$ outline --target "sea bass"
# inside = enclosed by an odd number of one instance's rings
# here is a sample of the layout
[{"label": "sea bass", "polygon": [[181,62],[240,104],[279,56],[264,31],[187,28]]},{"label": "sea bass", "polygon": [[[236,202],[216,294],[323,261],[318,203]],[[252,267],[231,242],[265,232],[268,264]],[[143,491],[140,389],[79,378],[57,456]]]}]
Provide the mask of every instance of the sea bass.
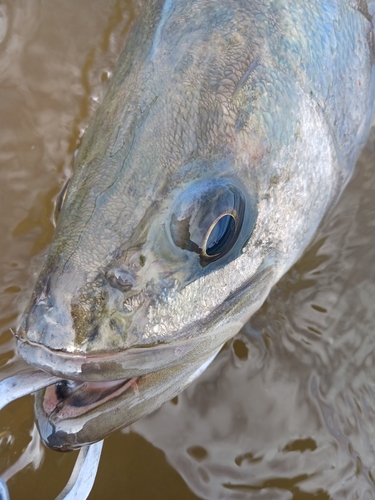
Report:
[{"label": "sea bass", "polygon": [[19,354],[28,362],[62,380],[36,394],[35,410],[40,433],[47,446],[66,451],[97,441],[149,413],[177,394],[201,373],[229,338],[235,335],[266,298],[270,290],[306,247],[326,212],[333,206],[349,177],[370,128],[374,97],[374,36],[372,20],[374,2],[343,0],[149,0],[129,39],[103,100],[82,140],[68,188],[64,191],[54,239],[17,334]]}]

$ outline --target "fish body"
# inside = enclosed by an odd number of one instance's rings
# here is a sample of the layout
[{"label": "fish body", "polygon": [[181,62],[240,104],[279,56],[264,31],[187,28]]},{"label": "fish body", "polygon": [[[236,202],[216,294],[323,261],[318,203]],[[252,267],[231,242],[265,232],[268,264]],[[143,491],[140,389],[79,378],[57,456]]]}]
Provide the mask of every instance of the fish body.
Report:
[{"label": "fish body", "polygon": [[36,395],[36,415],[43,440],[54,449],[73,449],[98,440],[150,412],[175,395],[202,372],[227,340],[235,335],[266,298],[271,288],[301,254],[328,210],[332,207],[349,178],[370,126],[374,96],[373,3],[326,0],[308,1],[251,0],[150,0],[134,28],[105,95],[83,139],[56,228],[56,234],[17,334],[19,354],[32,364],[63,380]]}]

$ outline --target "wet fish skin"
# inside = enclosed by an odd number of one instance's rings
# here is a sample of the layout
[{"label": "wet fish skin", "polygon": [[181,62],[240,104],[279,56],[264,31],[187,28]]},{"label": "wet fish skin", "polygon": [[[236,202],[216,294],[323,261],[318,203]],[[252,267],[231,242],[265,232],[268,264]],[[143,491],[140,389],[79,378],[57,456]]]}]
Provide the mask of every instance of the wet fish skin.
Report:
[{"label": "wet fish skin", "polygon": [[[338,1],[280,1],[152,0],[148,4],[132,34],[102,102],[82,142],[53,243],[19,330],[19,352],[27,361],[58,376],[76,380],[101,381],[143,377],[139,394],[116,400],[117,413],[108,417],[113,401],[76,419],[45,415],[43,392],[36,410],[45,440],[54,447],[76,447],[96,440],[151,411],[178,392],[225,341],[237,333],[246,320],[260,307],[272,286],[298,258],[326,213],[344,188],[369,129],[374,95],[373,3]],[[172,221],[187,193],[193,201],[195,193],[229,189],[240,192],[245,206],[244,224],[232,249],[222,258],[202,263],[199,254],[177,246],[171,234]]]}]

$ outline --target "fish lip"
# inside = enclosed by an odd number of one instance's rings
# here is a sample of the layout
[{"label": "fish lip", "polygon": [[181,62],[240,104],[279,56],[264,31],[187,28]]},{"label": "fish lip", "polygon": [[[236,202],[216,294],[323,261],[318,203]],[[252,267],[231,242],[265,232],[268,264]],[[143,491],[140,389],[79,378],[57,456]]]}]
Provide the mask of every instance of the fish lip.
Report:
[{"label": "fish lip", "polygon": [[[88,356],[55,351],[38,344],[18,340],[17,345],[18,354],[30,364],[39,368],[60,378],[75,381],[94,382],[105,381],[109,382],[142,376],[176,365],[176,360],[187,355],[196,348],[200,341],[180,341],[178,345],[164,344],[151,347],[134,348],[121,352],[112,354],[92,355]],[[170,364],[165,362],[165,358],[171,358]]]},{"label": "fish lip", "polygon": [[[232,308],[240,295],[244,295],[252,288],[256,288],[260,283],[265,282],[267,290],[261,302],[265,299],[270,289],[268,277],[273,273],[272,265],[266,265],[264,261],[258,269],[245,283],[226,298],[219,307],[215,309],[203,320],[198,321],[176,333],[177,339],[168,342],[150,346],[134,347],[119,352],[88,355],[69,353],[61,351],[53,350],[41,344],[35,343],[18,337],[17,346],[18,354],[30,364],[39,368],[60,378],[74,381],[97,382],[129,379],[146,375],[189,361],[193,356],[200,357],[202,353],[200,348],[205,339],[210,339],[210,347],[212,351],[221,345],[232,336],[216,341],[212,337],[212,330],[210,326],[228,310]],[[238,321],[236,324],[239,330],[242,325]]]}]

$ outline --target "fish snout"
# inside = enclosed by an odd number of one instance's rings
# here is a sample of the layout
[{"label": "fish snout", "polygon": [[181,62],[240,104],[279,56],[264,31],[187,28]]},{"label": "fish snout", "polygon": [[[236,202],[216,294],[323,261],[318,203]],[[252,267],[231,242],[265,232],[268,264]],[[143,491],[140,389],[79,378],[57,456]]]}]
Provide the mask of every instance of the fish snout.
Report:
[{"label": "fish snout", "polygon": [[128,267],[115,265],[100,273],[92,280],[83,281],[77,274],[71,274],[67,280],[63,275],[53,274],[41,279],[35,289],[32,299],[22,319],[17,335],[20,340],[28,344],[39,345],[53,351],[82,355],[106,353],[125,348],[130,341],[129,332],[133,319],[133,315],[144,305],[148,296],[145,291],[138,289],[139,279],[135,270]]},{"label": "fish snout", "polygon": [[72,330],[72,319],[70,314],[67,314],[65,309],[60,307],[56,307],[56,302],[51,295],[45,296],[43,291],[41,294],[36,295],[35,299],[30,305],[28,309],[22,317],[20,326],[17,332],[17,337],[24,342],[35,344],[40,344],[58,350],[66,350],[66,343],[68,332]]}]

